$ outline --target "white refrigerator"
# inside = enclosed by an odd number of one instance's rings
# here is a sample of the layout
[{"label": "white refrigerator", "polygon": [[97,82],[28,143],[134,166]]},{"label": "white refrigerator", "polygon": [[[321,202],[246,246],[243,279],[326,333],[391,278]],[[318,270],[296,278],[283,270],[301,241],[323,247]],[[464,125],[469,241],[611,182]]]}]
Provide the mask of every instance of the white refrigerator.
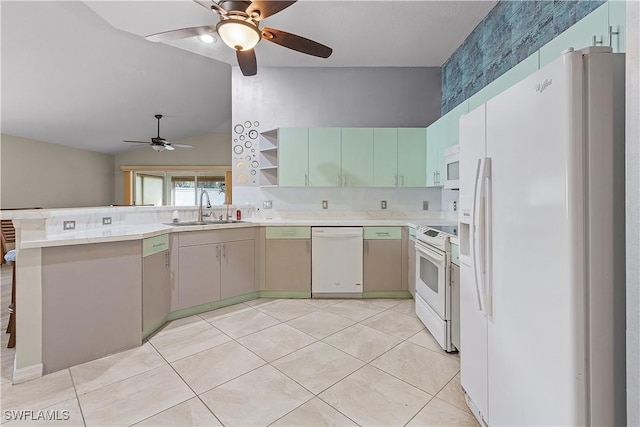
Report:
[{"label": "white refrigerator", "polygon": [[569,52],[460,119],[460,249],[461,271],[460,309],[461,325],[461,381],[469,407],[481,423],[488,425],[625,425],[624,194],[624,54],[612,54],[610,48],[591,48],[578,52]]}]

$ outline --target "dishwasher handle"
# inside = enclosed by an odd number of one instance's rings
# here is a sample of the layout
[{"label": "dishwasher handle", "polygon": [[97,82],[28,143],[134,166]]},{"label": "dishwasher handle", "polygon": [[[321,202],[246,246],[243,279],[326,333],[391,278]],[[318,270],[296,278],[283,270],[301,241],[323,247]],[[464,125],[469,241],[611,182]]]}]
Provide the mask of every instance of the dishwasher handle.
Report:
[{"label": "dishwasher handle", "polygon": [[363,233],[362,228],[343,228],[338,227],[334,228],[324,228],[318,229],[312,228],[312,237],[319,238],[333,238],[331,239],[339,238],[358,237],[362,237]]}]

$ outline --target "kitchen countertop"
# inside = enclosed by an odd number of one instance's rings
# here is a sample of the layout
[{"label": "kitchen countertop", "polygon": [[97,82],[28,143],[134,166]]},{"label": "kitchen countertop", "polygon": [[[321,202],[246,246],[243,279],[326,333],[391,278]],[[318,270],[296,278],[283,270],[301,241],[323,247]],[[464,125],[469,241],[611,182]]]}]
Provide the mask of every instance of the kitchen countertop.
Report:
[{"label": "kitchen countertop", "polygon": [[262,226],[309,226],[313,227],[322,226],[405,226],[428,225],[453,225],[454,221],[443,219],[321,219],[317,218],[309,219],[251,219],[239,222],[215,224],[178,226],[160,223],[154,224],[121,225],[88,229],[88,230],[68,231],[39,238],[20,241],[20,249],[44,247],[50,247],[133,240],[139,240],[164,234],[179,232],[186,232]]}]

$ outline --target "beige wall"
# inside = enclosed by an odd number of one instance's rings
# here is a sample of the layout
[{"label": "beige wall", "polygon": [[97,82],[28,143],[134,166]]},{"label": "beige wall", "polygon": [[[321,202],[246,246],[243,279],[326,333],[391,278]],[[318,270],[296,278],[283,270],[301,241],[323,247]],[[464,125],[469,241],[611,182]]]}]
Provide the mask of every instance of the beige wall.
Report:
[{"label": "beige wall", "polygon": [[31,207],[55,208],[109,205],[113,203],[114,185],[114,156],[50,143],[27,139],[10,135],[2,134],[0,142],[0,203],[2,208]]},{"label": "beige wall", "polygon": [[126,165],[130,166],[149,165],[190,166],[199,165],[216,166],[226,166],[231,165],[231,134],[216,132],[172,142],[194,145],[194,148],[178,148],[174,151],[167,151],[157,152],[148,146],[137,147],[116,155],[115,160],[115,203],[120,205],[123,201],[123,174],[120,167]]}]

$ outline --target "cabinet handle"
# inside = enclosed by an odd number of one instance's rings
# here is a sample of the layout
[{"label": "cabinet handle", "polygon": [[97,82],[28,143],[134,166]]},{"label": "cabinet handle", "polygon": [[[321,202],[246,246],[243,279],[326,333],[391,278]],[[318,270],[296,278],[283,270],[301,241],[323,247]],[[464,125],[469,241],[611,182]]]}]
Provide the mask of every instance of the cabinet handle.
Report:
[{"label": "cabinet handle", "polygon": [[216,247],[216,259],[219,260],[220,258],[220,247],[219,243]]},{"label": "cabinet handle", "polygon": [[170,252],[168,251],[166,251],[166,267],[169,267],[170,265]]},{"label": "cabinet handle", "polygon": [[307,186],[309,186],[308,174],[305,173],[305,186],[309,187]]},{"label": "cabinet handle", "polygon": [[435,173],[435,176],[436,174],[435,181],[436,185],[439,185],[440,183],[439,176],[440,178],[440,174],[437,170]]},{"label": "cabinet handle", "polygon": [[347,185],[347,174],[345,173],[343,177],[343,186],[346,187]]},{"label": "cabinet handle", "polygon": [[592,38],[592,45],[595,46],[599,45],[603,45],[603,44],[602,35],[600,39],[601,40],[597,40],[597,36],[595,34]]},{"label": "cabinet handle", "polygon": [[398,176],[399,175],[395,174],[395,186],[398,187]]},{"label": "cabinet handle", "polygon": [[404,175],[401,175],[401,186],[404,187]]},{"label": "cabinet handle", "polygon": [[340,187],[341,179],[340,174],[338,174],[337,177],[337,186]]},{"label": "cabinet handle", "polygon": [[226,244],[222,244],[222,254],[223,258],[226,258]]},{"label": "cabinet handle", "polygon": [[[617,26],[617,31],[614,32],[612,26],[609,26],[609,46],[612,47],[612,38],[614,35],[619,37],[620,34],[619,26],[618,28]],[[616,50],[616,51],[619,50],[619,45]],[[619,44],[619,38],[618,39],[618,46]]]}]

